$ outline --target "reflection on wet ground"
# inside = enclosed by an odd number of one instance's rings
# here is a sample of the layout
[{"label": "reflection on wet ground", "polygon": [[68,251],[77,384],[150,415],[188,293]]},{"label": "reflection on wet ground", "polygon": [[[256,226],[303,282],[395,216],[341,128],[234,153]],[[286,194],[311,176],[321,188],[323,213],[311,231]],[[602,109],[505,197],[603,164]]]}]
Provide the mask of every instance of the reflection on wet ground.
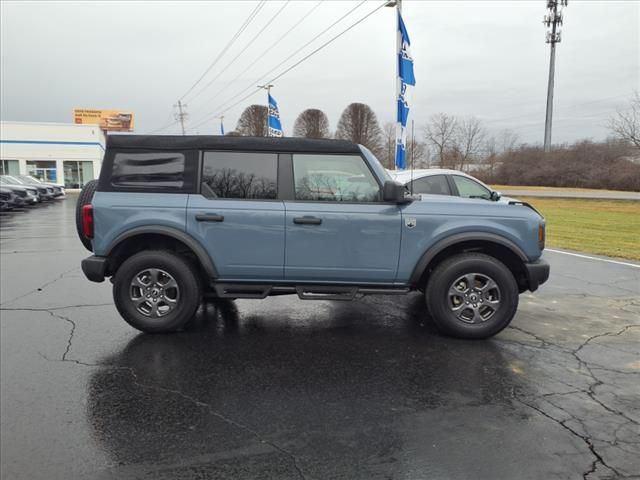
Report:
[{"label": "reflection on wet ground", "polygon": [[2,260],[1,331],[1,478],[317,478],[363,479],[388,478],[618,478],[640,474],[640,381],[640,269],[547,254],[554,270],[551,282],[534,295],[524,295],[513,326],[489,341],[462,341],[439,336],[423,312],[420,293],[402,297],[369,297],[353,302],[307,302],[291,297],[205,303],[185,332],[174,335],[139,335],[119,318],[111,302],[109,284],[89,284],[77,269],[85,252],[74,237],[72,198],[43,209],[2,219],[0,242]]}]

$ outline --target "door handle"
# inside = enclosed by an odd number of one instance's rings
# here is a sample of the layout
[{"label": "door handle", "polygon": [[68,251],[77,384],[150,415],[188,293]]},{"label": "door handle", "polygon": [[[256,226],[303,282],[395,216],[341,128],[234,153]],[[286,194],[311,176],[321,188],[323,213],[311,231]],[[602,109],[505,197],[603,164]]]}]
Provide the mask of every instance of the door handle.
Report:
[{"label": "door handle", "polygon": [[195,219],[200,222],[223,222],[224,220],[224,216],[216,214],[196,214]]},{"label": "door handle", "polygon": [[293,224],[312,225],[319,225],[322,223],[322,219],[316,217],[310,216],[305,216],[301,217],[297,217],[293,218]]}]

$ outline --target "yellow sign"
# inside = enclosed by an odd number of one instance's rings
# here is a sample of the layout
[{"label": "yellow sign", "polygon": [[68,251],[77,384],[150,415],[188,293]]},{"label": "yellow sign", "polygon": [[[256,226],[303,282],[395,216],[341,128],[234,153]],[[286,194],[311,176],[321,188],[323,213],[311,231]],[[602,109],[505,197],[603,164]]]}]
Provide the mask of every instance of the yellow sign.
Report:
[{"label": "yellow sign", "polygon": [[76,108],[74,111],[74,124],[82,124],[99,125],[102,130],[109,131],[133,131],[134,125],[134,116],[132,112],[121,111],[117,110],[101,110]]}]

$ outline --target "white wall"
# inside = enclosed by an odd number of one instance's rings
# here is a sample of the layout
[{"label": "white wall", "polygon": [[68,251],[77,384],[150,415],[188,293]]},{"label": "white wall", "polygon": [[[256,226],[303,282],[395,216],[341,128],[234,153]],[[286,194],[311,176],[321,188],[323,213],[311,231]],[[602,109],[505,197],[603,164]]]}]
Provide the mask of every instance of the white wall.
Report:
[{"label": "white wall", "polygon": [[97,126],[68,124],[2,121],[0,125],[0,160],[19,160],[20,174],[27,174],[27,161],[56,161],[57,183],[64,184],[64,171],[63,164],[64,160],[89,161],[93,162],[93,178],[97,178],[100,171],[106,139],[104,134]]}]

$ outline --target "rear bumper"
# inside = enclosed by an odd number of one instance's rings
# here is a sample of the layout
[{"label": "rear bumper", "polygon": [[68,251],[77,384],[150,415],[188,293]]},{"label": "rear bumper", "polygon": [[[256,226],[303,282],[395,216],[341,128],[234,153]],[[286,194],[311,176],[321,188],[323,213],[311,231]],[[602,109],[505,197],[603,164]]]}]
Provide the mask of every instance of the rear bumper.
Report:
[{"label": "rear bumper", "polygon": [[107,258],[93,255],[82,260],[81,265],[82,270],[88,280],[99,283],[104,281],[105,277],[105,273],[107,265]]},{"label": "rear bumper", "polygon": [[550,272],[550,267],[548,263],[541,259],[534,262],[525,264],[526,274],[528,283],[528,287],[530,291],[534,291],[538,289],[539,285],[540,285],[548,280]]}]

